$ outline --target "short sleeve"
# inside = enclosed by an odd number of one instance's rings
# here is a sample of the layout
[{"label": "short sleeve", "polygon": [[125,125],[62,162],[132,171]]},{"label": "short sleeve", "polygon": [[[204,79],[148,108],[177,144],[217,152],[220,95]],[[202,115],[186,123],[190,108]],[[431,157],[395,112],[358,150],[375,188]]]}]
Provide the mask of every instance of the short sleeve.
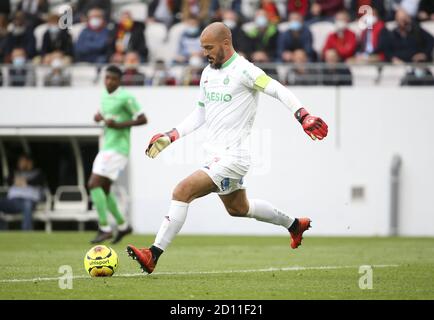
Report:
[{"label": "short sleeve", "polygon": [[141,112],[141,108],[136,99],[133,95],[129,94],[126,98],[126,103],[125,105],[128,112],[133,118]]},{"label": "short sleeve", "polygon": [[241,70],[241,82],[247,87],[251,89],[257,89],[255,90],[261,89],[261,86],[266,86],[262,83],[264,79],[268,78],[268,77],[264,71],[260,68],[249,62],[241,66],[240,72]]}]

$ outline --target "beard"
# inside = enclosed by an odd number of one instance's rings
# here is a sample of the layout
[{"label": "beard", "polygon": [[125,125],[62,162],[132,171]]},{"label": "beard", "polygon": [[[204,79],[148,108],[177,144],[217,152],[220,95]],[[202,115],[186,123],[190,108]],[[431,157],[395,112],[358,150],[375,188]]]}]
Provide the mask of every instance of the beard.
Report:
[{"label": "beard", "polygon": [[[220,69],[222,67],[224,58],[224,52],[222,48],[221,48],[217,54],[216,58],[215,58],[214,62],[209,62],[210,64],[211,68],[216,69]],[[209,61],[209,57],[206,58],[208,58],[208,62]]]}]

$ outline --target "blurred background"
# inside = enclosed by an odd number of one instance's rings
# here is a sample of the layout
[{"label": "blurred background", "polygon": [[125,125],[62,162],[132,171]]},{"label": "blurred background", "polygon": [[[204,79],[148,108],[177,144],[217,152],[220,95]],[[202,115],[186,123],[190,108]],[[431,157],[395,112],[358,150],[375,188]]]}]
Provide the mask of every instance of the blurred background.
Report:
[{"label": "blurred background", "polygon": [[[200,31],[210,22],[223,21],[232,31],[235,49],[274,78],[289,86],[311,112],[321,116],[329,125],[329,135],[326,140],[314,143],[307,138],[291,114],[277,101],[262,95],[251,140],[254,163],[245,181],[250,196],[267,199],[291,216],[310,216],[313,221],[312,235],[434,235],[434,153],[430,137],[431,121],[434,117],[434,80],[433,71],[434,1],[424,0],[160,0],[143,1],[111,0],[64,1],[54,0],[0,0],[0,198],[4,198],[14,183],[9,177],[21,165],[37,172],[42,194],[33,213],[31,228],[38,230],[97,230],[97,216],[90,201],[86,184],[99,145],[102,128],[93,123],[93,115],[99,107],[105,66],[111,63],[122,66],[124,73],[122,83],[134,93],[149,119],[149,125],[132,130],[132,149],[129,165],[115,186],[116,193],[136,232],[156,233],[169,204],[172,190],[178,181],[202,165],[201,131],[176,143],[156,160],[145,159],[144,153],[148,140],[154,133],[171,128],[187,115],[196,103],[200,75],[205,65],[199,42]],[[194,202],[182,232],[202,234],[278,234],[275,227],[229,217],[215,195]],[[2,229],[22,229],[23,215],[0,212]],[[22,158],[22,154],[31,155],[27,165]],[[158,172],[165,172],[163,180]]]}]

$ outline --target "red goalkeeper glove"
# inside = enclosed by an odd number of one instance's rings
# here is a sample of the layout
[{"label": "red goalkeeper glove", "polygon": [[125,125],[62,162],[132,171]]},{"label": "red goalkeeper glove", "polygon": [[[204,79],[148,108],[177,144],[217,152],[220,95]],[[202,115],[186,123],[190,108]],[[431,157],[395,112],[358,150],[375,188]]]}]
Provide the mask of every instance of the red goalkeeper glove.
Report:
[{"label": "red goalkeeper glove", "polygon": [[175,128],[170,131],[165,133],[159,133],[153,136],[150,141],[145,153],[151,158],[155,158],[159,153],[173,142],[179,138],[179,134],[177,130]]},{"label": "red goalkeeper glove", "polygon": [[328,127],[326,123],[319,117],[312,116],[303,108],[301,108],[295,112],[295,116],[297,120],[301,123],[304,130],[313,140],[317,139],[321,140],[327,136],[328,131]]}]

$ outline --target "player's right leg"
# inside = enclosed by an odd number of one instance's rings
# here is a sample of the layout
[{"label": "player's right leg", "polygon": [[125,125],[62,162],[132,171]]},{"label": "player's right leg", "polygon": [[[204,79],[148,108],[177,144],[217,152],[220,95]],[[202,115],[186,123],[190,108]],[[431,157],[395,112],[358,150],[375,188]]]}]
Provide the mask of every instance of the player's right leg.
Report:
[{"label": "player's right leg", "polygon": [[152,273],[154,269],[159,257],[169,245],[181,229],[186,219],[189,204],[195,199],[206,195],[217,190],[216,186],[209,176],[201,170],[198,170],[180,182],[174,189],[171,203],[168,214],[164,219],[157,234],[153,245],[149,248],[143,248],[139,249],[132,245],[127,245],[127,252],[132,258],[138,261],[144,271],[148,273]]}]

